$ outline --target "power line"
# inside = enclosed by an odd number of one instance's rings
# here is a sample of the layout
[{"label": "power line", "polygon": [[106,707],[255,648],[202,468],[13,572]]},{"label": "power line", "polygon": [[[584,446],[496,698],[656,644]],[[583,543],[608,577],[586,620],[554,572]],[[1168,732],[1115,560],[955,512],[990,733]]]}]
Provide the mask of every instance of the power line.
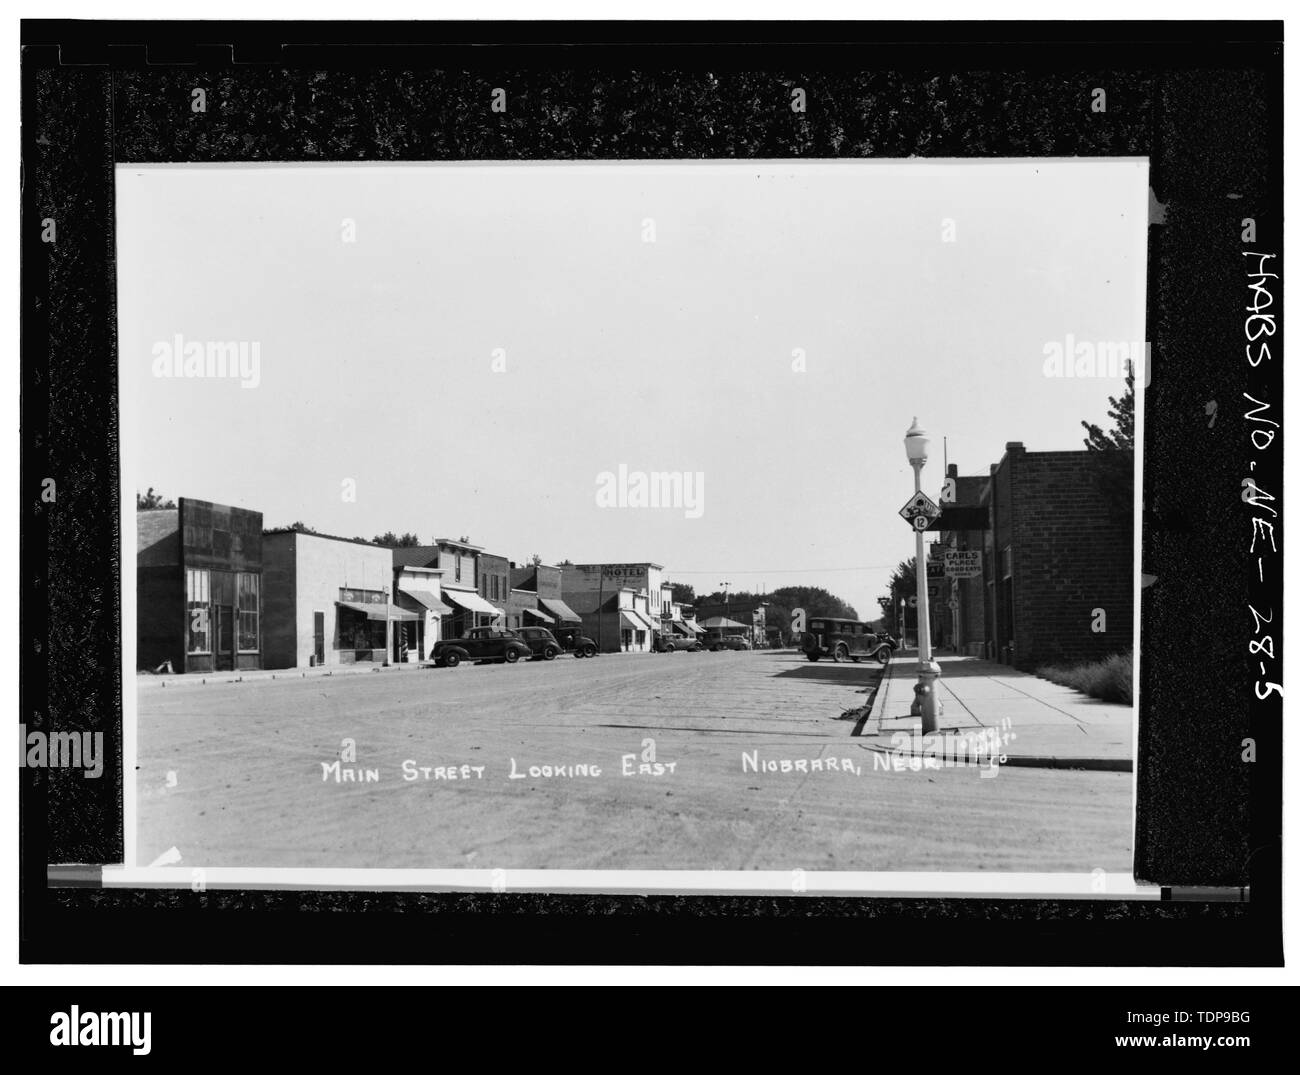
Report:
[{"label": "power line", "polygon": [[784,574],[795,573],[799,574],[873,570],[898,567],[898,560],[890,563],[849,567],[827,568],[775,569],[740,570],[729,568],[724,571],[679,570],[671,569],[665,572],[670,575],[701,574]]}]

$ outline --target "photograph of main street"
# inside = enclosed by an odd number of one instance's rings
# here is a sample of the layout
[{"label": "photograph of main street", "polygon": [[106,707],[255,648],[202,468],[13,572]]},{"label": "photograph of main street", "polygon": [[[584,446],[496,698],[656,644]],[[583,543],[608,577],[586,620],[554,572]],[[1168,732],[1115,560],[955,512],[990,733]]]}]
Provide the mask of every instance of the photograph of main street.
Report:
[{"label": "photograph of main street", "polygon": [[135,755],[127,758],[128,866],[1131,874],[1138,567],[1134,510],[1142,392],[1149,370],[1144,339],[1148,182],[1145,160],[117,166],[125,711]]}]

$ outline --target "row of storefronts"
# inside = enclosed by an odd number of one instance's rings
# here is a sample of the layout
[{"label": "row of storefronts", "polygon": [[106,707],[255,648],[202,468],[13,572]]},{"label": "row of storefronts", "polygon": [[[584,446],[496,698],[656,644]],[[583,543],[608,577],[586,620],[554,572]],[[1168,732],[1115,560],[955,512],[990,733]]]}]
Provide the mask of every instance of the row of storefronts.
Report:
[{"label": "row of storefronts", "polygon": [[264,529],[261,512],[182,497],[175,508],[137,512],[136,667],[148,671],[195,672],[313,667],[387,661],[414,663],[430,660],[434,644],[480,626],[546,626],[560,637],[580,633],[593,639],[602,651],[649,652],[659,637],[697,637],[706,634],[689,607],[675,605],[660,564],[517,565],[463,539],[440,538],[428,545],[400,548],[295,529]]}]

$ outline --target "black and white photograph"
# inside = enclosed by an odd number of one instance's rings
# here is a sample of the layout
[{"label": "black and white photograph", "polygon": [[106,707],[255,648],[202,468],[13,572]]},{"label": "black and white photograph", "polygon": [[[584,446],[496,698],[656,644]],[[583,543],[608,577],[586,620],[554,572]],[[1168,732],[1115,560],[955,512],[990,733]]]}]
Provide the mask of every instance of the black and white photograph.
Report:
[{"label": "black and white photograph", "polygon": [[189,873],[206,869],[433,870],[449,885],[619,884],[614,872],[685,871],[681,884],[797,891],[807,885],[1133,894],[1136,613],[1135,477],[1148,353],[1144,342],[1148,162],[1117,159],[116,166],[116,224],[123,558],[127,867]]},{"label": "black and white photograph", "polygon": [[[643,22],[622,11],[445,6],[407,21],[375,9],[282,14],[274,3],[206,18],[20,20],[19,597],[13,628],[18,713],[17,964],[11,1040],[94,1062],[107,1053],[221,1060],[429,1061],[433,985],[797,985],[869,987],[869,1032],[917,1033],[928,1059],[1002,1051],[1105,1061],[1267,1049],[1285,1033],[1284,894],[1284,24],[1274,3],[1246,18],[1164,11],[913,10],[724,12],[666,1]],[[982,997],[977,1034],[939,1033]],[[658,1031],[731,1030],[704,1012]],[[601,1020],[626,1048],[631,1019]]]}]

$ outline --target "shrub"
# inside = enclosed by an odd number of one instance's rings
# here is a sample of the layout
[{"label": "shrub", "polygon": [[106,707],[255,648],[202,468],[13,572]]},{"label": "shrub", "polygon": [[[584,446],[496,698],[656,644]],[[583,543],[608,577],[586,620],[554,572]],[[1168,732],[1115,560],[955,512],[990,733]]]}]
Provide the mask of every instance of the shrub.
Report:
[{"label": "shrub", "polygon": [[1132,686],[1132,652],[1113,655],[1100,662],[1089,662],[1072,665],[1050,665],[1039,668],[1036,674],[1054,683],[1070,687],[1090,696],[1104,701],[1131,705],[1133,697]]}]

